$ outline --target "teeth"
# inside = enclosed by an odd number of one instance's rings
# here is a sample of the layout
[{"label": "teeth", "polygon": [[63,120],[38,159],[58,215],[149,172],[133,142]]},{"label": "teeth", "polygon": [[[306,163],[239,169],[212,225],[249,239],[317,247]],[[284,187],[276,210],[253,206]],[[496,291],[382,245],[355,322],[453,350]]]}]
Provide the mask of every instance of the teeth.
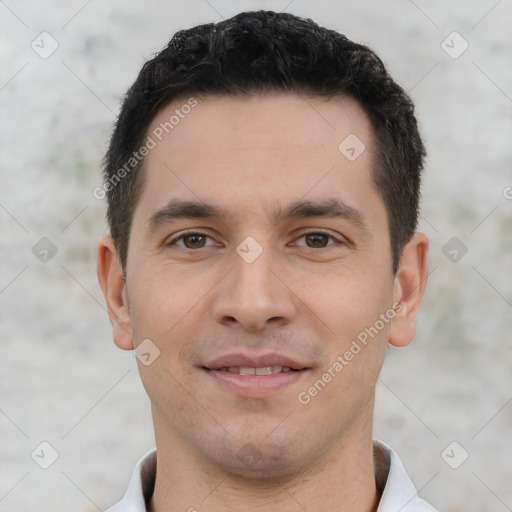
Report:
[{"label": "teeth", "polygon": [[267,375],[274,374],[282,372],[290,372],[292,368],[275,365],[271,366],[257,368],[241,367],[227,367],[221,368],[217,371],[225,371],[231,373],[242,375]]}]

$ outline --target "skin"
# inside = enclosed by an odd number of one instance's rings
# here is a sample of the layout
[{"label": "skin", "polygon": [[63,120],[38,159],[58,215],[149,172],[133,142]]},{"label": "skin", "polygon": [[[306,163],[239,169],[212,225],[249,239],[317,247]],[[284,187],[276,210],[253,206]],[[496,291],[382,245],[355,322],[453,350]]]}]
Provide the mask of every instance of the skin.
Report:
[{"label": "skin", "polygon": [[[372,429],[375,385],[388,345],[406,346],[416,333],[416,315],[426,283],[428,239],[417,232],[405,247],[397,274],[393,274],[386,208],[369,175],[374,151],[370,123],[364,112],[352,98],[306,99],[292,94],[269,94],[244,100],[224,97],[198,99],[198,105],[147,155],[145,183],[135,210],[130,237],[125,280],[111,236],[101,238],[98,249],[98,277],[109,309],[115,344],[129,351],[148,338],[160,349],[160,356],[147,366],[139,363],[140,376],[151,401],[158,457],[155,491],[149,507],[152,512],[191,509],[215,511],[261,510],[370,512],[376,510],[378,501],[373,462]],[[214,357],[235,352],[259,354],[272,351],[297,359],[310,368],[300,381],[264,398],[242,398],[217,385],[201,366]],[[298,400],[298,394],[309,389],[350,347],[353,339],[387,312],[392,318],[306,406]],[[272,218],[277,207],[283,210],[296,201],[325,202],[333,199],[342,201],[358,212],[360,223],[345,217]],[[226,217],[162,219],[153,230],[149,219],[173,199],[208,203],[224,209]],[[356,134],[367,148],[355,161],[349,161],[337,148],[349,134]],[[248,235],[255,239],[263,251],[256,260],[248,264],[235,250]],[[157,114],[147,134],[171,116],[185,101],[175,101]],[[243,462],[237,455],[249,445],[255,460]],[[202,233],[206,238],[175,239],[189,231]],[[329,236],[304,237],[318,231]]]}]

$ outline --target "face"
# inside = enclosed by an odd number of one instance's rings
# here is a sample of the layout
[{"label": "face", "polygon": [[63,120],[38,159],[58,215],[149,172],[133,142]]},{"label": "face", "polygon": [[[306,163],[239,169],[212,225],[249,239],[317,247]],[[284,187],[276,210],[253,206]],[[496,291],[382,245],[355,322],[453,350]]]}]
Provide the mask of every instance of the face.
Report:
[{"label": "face", "polygon": [[[402,331],[404,290],[413,284],[393,274],[386,208],[370,177],[374,143],[368,118],[355,101],[346,98],[306,100],[295,95],[275,94],[243,100],[225,97],[202,99],[159,141],[146,157],[144,185],[133,217],[124,284],[111,241],[104,241],[100,254],[100,278],[114,322],[114,339],[123,348],[139,347],[141,378],[151,401],[157,439],[193,453],[201,463],[243,475],[290,475],[314,464],[326,454],[354,440],[362,431],[371,433],[374,390],[389,338]],[[147,133],[154,134],[187,100],[175,102],[159,112]]]}]

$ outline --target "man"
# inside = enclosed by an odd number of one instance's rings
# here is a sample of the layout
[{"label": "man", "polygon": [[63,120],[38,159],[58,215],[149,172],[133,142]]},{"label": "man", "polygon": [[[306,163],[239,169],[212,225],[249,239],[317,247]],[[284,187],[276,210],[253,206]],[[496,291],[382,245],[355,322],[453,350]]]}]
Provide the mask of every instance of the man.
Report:
[{"label": "man", "polygon": [[109,310],[116,345],[136,352],[141,378],[151,402],[157,448],[139,462],[124,499],[109,511],[281,511],[420,512],[434,509],[419,498],[397,455],[386,445],[371,438],[375,387],[388,344],[406,346],[415,337],[417,312],[426,283],[428,239],[416,231],[420,180],[424,152],[411,101],[389,75],[375,53],[335,32],[289,14],[250,11],[219,23],[199,26],[176,34],[166,48],[144,66],[125,99],[104,161],[110,235],[101,239],[98,250],[98,276]]}]

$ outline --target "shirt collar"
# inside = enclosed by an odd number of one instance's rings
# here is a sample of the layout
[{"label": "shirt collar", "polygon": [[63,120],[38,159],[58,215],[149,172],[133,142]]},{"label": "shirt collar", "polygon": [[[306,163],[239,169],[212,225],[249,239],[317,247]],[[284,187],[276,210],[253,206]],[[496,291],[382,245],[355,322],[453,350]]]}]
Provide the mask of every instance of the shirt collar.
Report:
[{"label": "shirt collar", "polygon": [[[388,445],[374,439],[374,451],[376,463],[380,467],[381,483],[377,482],[378,486],[383,487],[382,494],[377,512],[436,512],[434,508],[420,498],[399,457]],[[147,512],[146,505],[153,493],[156,473],[156,448],[146,454],[136,465],[126,493],[121,502],[105,512]]]},{"label": "shirt collar", "polygon": [[396,452],[384,443],[374,439],[374,452],[376,455],[380,452],[383,456],[389,460],[389,469],[386,482],[383,490],[377,512],[436,512],[434,508],[419,497],[415,487],[408,475],[402,462]]}]

